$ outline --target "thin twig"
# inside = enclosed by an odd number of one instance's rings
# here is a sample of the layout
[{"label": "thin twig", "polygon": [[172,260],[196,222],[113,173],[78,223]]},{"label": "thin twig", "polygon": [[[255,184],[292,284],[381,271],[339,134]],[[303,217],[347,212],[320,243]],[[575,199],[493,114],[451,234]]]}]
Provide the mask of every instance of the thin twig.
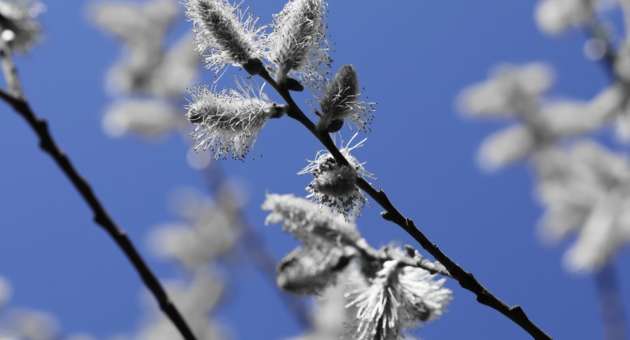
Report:
[{"label": "thin twig", "polygon": [[[530,320],[520,306],[508,306],[484,287],[471,273],[466,271],[450,258],[435,244],[418,229],[412,220],[401,214],[391,202],[384,191],[375,189],[372,185],[362,178],[358,178],[357,186],[365,192],[385,210],[382,214],[383,218],[398,225],[412,237],[428,252],[438,261],[444,265],[448,271],[461,287],[475,293],[478,302],[498,311],[518,325],[535,339],[552,339],[545,332]],[[287,115],[300,123],[312,133],[326,148],[333,156],[340,165],[349,165],[348,161],[339,150],[328,133],[318,131],[315,124],[309,119],[295,102],[288,89],[279,85],[266,69],[260,61],[257,61],[258,67],[251,69],[252,73],[258,75],[274,88],[277,92],[287,103]]]},{"label": "thin twig", "polygon": [[628,336],[626,328],[626,318],[620,290],[618,283],[618,279],[614,263],[609,263],[595,274],[595,283],[599,298],[604,327],[604,339],[609,340],[627,340]]},{"label": "thin twig", "polygon": [[[604,338],[608,340],[623,340],[628,339],[625,307],[622,301],[618,278],[615,267],[611,260],[600,271],[594,274],[594,278],[600,302],[604,332]],[[600,64],[608,76],[611,82],[620,84],[624,92],[624,96],[619,104],[619,110],[624,110],[630,101],[630,82],[619,75],[616,69],[616,64],[619,54],[609,36],[608,32],[600,21],[594,16],[588,26],[587,35],[595,39],[599,39],[605,46],[604,54],[600,60]],[[624,18],[624,23],[626,27],[626,43],[628,43],[630,36],[630,0],[622,0],[620,3]],[[613,113],[617,114],[618,110]]]},{"label": "thin twig", "polygon": [[[299,325],[304,329],[311,329],[311,322],[308,313],[304,305],[298,300],[289,295],[280,292],[275,284],[276,280],[276,262],[272,255],[267,251],[263,241],[248,221],[244,213],[241,209],[235,209],[234,216],[239,224],[243,229],[242,240],[244,241],[242,246],[254,263],[260,272],[266,277],[266,281],[271,283],[273,290],[278,293],[279,298],[292,313]],[[204,176],[213,195],[226,194],[226,181],[224,173],[217,163],[215,162],[204,172]],[[228,198],[227,201],[232,201],[232,198]],[[227,194],[232,194],[228,190]]]},{"label": "thin twig", "polygon": [[79,173],[65,154],[56,143],[49,131],[47,121],[36,115],[26,100],[12,95],[0,90],[0,99],[10,105],[18,115],[24,119],[39,138],[39,145],[43,152],[49,155],[72,184],[92,211],[94,222],[103,228],[129,260],[145,285],[154,296],[162,310],[186,340],[196,340],[195,336],[183,317],[171,300],[155,275],[148,266],[124,231],[118,227],[95,194],[89,184]]}]

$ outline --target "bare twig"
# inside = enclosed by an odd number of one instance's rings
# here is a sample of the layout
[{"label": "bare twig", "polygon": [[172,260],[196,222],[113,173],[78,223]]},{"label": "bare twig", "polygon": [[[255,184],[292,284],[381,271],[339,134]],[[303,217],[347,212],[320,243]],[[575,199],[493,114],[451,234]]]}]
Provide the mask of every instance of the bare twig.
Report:
[{"label": "bare twig", "polygon": [[[35,114],[26,100],[0,90],[0,98],[12,107],[17,114],[25,120],[39,139],[39,147],[52,158],[60,169],[69,180],[93,212],[93,220],[109,235],[131,263],[145,285],[154,296],[162,310],[186,340],[196,340],[195,336],[183,317],[171,300],[157,278],[153,273],[126,234],[113,220],[93,191],[90,185],[79,173],[65,154],[56,143],[49,131],[47,122]],[[8,81],[13,76],[9,74],[4,74]],[[4,54],[4,59],[9,59],[9,55]]]},{"label": "bare twig", "polygon": [[[385,210],[382,214],[383,218],[398,225],[419,243],[429,253],[444,266],[461,287],[470,291],[475,294],[478,302],[498,311],[518,325],[535,339],[552,339],[545,332],[530,320],[520,306],[508,306],[484,287],[471,273],[466,271],[450,258],[435,244],[418,229],[412,220],[401,214],[391,202],[384,191],[375,189],[364,178],[358,178],[357,186],[365,192]],[[295,102],[288,89],[280,85],[269,73],[260,61],[254,61],[255,67],[251,67],[248,72],[258,75],[274,88],[277,92],[287,103],[287,115],[300,123],[310,131],[312,135],[318,139],[332,155],[340,165],[349,165],[348,161],[339,150],[328,133],[320,132],[314,123],[309,119]]]},{"label": "bare twig", "polygon": [[620,290],[618,284],[616,269],[613,263],[609,263],[595,274],[595,279],[596,287],[599,297],[603,319],[604,329],[604,339],[609,340],[624,340],[628,339],[626,327],[626,318]]}]

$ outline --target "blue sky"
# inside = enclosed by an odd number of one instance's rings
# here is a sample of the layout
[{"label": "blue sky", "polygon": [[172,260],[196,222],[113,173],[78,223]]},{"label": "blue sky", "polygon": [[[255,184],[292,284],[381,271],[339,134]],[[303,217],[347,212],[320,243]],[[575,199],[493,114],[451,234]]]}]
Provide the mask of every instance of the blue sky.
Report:
[{"label": "blue sky", "polygon": [[[477,169],[474,158],[479,142],[500,125],[466,120],[455,110],[455,97],[463,87],[484,78],[489,68],[501,62],[549,61],[558,75],[551,95],[588,98],[609,82],[599,66],[582,57],[583,36],[578,32],[553,40],[539,33],[533,21],[534,1],[365,1],[331,1],[329,21],[336,65],[354,63],[369,99],[378,103],[377,116],[365,147],[357,153],[397,205],[449,254],[506,302],[521,304],[534,320],[557,339],[595,339],[601,337],[600,317],[592,277],[566,273],[560,261],[566,245],[546,248],[537,237],[535,227],[541,211],[533,196],[531,175],[525,166],[514,166],[491,176]],[[66,332],[83,331],[102,337],[135,329],[141,314],[139,295],[143,289],[136,275],[107,236],[92,223],[88,209],[50,160],[39,151],[33,134],[20,119],[7,108],[0,105],[0,153],[2,157],[0,183],[1,233],[0,274],[10,279],[15,288],[13,304],[45,310],[57,316]],[[125,228],[162,278],[178,275],[172,267],[151,256],[145,239],[153,225],[175,218],[167,209],[167,195],[180,186],[202,187],[201,177],[185,165],[185,143],[176,135],[162,143],[143,143],[132,138],[113,140],[104,135],[100,126],[101,113],[110,100],[103,88],[104,73],[120,52],[116,43],[92,27],[86,20],[85,8],[89,1],[49,1],[43,18],[46,34],[42,45],[17,60],[28,98],[37,112],[50,120],[52,133],[92,184],[115,219]],[[259,207],[266,192],[302,194],[308,180],[294,175],[320,147],[292,120],[275,120],[265,127],[249,160],[222,162],[228,174],[241,181],[249,194],[247,214],[278,259],[296,244],[276,227],[265,227]],[[229,293],[219,315],[240,339],[278,339],[298,333],[298,326],[278,301],[272,287],[249,265],[229,271]],[[456,296],[447,315],[418,332],[425,339],[528,339],[520,329],[492,310],[475,303],[473,296],[450,282]],[[374,246],[392,241],[414,244],[403,232],[379,218],[377,205],[370,203],[359,220],[361,231]],[[625,249],[618,258],[625,301],[630,301],[630,253]],[[245,2],[265,21],[284,4],[279,0]]]}]

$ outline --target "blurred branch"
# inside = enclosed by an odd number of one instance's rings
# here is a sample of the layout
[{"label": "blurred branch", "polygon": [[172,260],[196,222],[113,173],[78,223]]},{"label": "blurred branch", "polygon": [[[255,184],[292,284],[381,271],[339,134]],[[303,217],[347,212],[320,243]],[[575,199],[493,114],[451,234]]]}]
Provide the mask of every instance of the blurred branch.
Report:
[{"label": "blurred branch", "polygon": [[[604,330],[604,338],[608,340],[623,340],[628,339],[625,308],[621,298],[621,294],[619,286],[619,281],[614,264],[612,260],[593,276],[597,290],[602,315],[602,319]],[[588,34],[595,39],[599,39],[604,43],[605,49],[604,54],[600,61],[611,81],[620,83],[623,87],[625,94],[620,104],[622,109],[627,106],[630,101],[630,83],[618,74],[615,67],[618,56],[618,52],[615,47],[607,31],[604,26],[598,19],[594,17],[589,26],[589,30]],[[620,5],[622,9],[626,31],[626,39],[630,38],[630,0],[621,0]]]},{"label": "blurred branch", "polygon": [[626,327],[626,317],[622,298],[618,283],[618,279],[616,269],[614,263],[609,263],[595,274],[595,279],[596,287],[599,297],[601,310],[603,318],[604,330],[604,339],[609,340],[624,340],[628,339]]},{"label": "blurred branch", "polygon": [[49,155],[72,184],[92,211],[94,220],[114,241],[130,262],[146,286],[156,299],[161,309],[168,317],[186,340],[196,340],[192,330],[171,300],[155,275],[148,266],[124,231],[115,223],[98,198],[89,184],[78,172],[70,160],[57,144],[50,133],[47,121],[37,116],[15,85],[19,84],[16,72],[10,57],[3,48],[1,56],[3,64],[11,67],[3,67],[4,75],[13,93],[10,94],[0,90],[0,98],[13,108],[16,113],[25,120],[39,139],[39,145],[43,152]]},{"label": "blurred branch", "polygon": [[[276,261],[266,248],[263,241],[248,221],[243,211],[238,207],[234,212],[234,216],[243,230],[242,238],[244,242],[242,246],[254,263],[262,275],[266,277],[267,281],[271,283],[272,288],[277,294],[280,299],[291,312],[300,326],[304,329],[311,329],[311,324],[309,314],[304,305],[298,300],[292,296],[283,293],[277,288],[276,281]],[[208,185],[210,192],[216,197],[223,195],[233,195],[226,187],[227,183],[224,173],[217,162],[213,162],[204,172],[204,177]],[[231,196],[226,199],[232,203],[233,199]]]},{"label": "blurred branch", "polygon": [[[478,302],[498,311],[518,325],[535,339],[551,339],[548,335],[529,319],[526,314],[520,306],[509,306],[494,295],[475,278],[472,273],[466,271],[450,258],[434,243],[417,228],[413,221],[400,213],[391,202],[384,191],[380,191],[371,186],[365,179],[359,178],[356,184],[385,210],[382,214],[383,218],[398,225],[413,238],[428,252],[437,260],[445,266],[448,271],[461,287],[475,293]],[[246,70],[254,75],[258,75],[274,88],[277,92],[287,103],[287,115],[297,121],[310,131],[312,135],[322,143],[340,165],[349,165],[348,161],[339,150],[328,133],[319,131],[314,123],[309,119],[295,102],[287,88],[279,84],[269,73],[260,60],[254,60],[250,62],[250,68]]]}]

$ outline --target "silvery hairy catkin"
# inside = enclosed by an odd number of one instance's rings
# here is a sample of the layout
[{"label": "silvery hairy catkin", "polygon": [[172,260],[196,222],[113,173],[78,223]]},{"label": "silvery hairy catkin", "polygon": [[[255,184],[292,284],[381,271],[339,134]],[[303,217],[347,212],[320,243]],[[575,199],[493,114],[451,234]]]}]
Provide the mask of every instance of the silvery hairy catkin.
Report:
[{"label": "silvery hairy catkin", "polygon": [[259,60],[262,56],[263,40],[261,29],[255,27],[256,19],[241,12],[226,0],[188,0],[186,4],[188,17],[193,21],[198,51],[206,54],[206,63],[210,69],[221,70],[225,65],[229,64],[243,66],[249,73],[254,73],[254,67],[263,67]]},{"label": "silvery hairy catkin", "polygon": [[374,104],[360,101],[360,88],[357,74],[353,66],[349,65],[343,65],[332,80],[328,85],[323,96],[320,100],[321,111],[318,126],[319,131],[336,132],[341,128],[345,119],[350,118],[359,129],[364,131],[369,129],[369,125],[373,118]]}]

